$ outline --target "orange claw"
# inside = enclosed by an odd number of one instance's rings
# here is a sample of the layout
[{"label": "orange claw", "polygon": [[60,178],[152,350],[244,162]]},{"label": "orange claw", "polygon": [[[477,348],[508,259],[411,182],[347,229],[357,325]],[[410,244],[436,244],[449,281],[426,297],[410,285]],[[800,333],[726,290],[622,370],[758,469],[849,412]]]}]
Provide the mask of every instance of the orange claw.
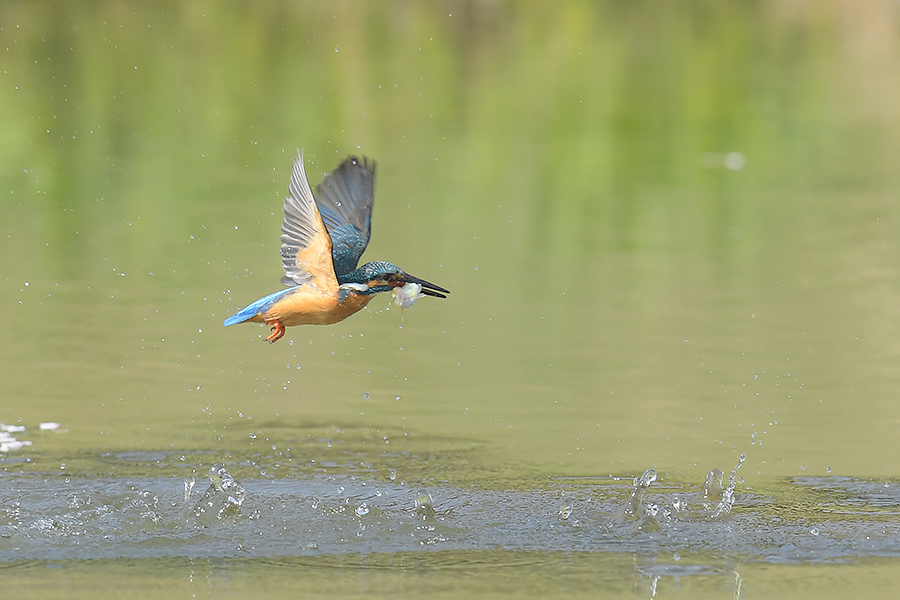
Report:
[{"label": "orange claw", "polygon": [[280,321],[276,320],[269,323],[272,325],[272,333],[265,339],[271,343],[274,343],[283,337],[285,333],[285,327]]}]

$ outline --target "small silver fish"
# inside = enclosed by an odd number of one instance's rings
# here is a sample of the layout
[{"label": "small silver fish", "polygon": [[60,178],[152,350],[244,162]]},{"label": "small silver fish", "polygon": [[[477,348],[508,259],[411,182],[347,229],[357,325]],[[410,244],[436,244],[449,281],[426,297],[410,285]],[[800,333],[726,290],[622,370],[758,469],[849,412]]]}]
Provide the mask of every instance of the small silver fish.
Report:
[{"label": "small silver fish", "polygon": [[422,285],[417,283],[409,282],[402,286],[394,288],[392,292],[393,302],[402,309],[407,308],[411,308],[420,299],[426,297],[422,292]]}]

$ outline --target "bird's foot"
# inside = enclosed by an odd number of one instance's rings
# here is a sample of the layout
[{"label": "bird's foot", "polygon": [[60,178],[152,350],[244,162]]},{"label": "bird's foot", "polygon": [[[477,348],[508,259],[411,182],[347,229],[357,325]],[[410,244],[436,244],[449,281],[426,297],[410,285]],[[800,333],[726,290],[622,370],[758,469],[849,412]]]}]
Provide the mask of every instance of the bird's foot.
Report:
[{"label": "bird's foot", "polygon": [[285,333],[285,327],[280,321],[276,320],[271,322],[272,328],[272,333],[265,339],[271,343],[274,343],[283,337]]}]

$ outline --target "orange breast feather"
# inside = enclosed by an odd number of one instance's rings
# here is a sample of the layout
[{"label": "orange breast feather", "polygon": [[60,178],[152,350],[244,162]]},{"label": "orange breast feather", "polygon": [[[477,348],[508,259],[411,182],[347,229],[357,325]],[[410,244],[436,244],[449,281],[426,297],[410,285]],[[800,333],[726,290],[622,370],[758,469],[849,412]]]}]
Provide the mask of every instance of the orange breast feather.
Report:
[{"label": "orange breast feather", "polygon": [[256,322],[272,322],[278,319],[285,326],[292,326],[306,324],[315,324],[324,325],[336,323],[352,315],[365,307],[374,296],[350,292],[343,302],[339,302],[338,291],[319,292],[313,285],[308,285],[271,306],[265,313],[250,320]]}]

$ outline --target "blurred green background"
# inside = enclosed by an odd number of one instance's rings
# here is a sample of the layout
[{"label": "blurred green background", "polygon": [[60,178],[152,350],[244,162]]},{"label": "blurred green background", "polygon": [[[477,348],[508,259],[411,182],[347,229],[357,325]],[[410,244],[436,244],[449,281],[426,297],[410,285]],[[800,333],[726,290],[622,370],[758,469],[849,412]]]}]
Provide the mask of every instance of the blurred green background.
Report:
[{"label": "blurred green background", "polygon": [[[220,459],[255,476],[363,468],[411,479],[521,487],[555,476],[634,475],[654,465],[664,477],[699,482],[712,466],[727,470],[746,452],[745,478],[757,484],[800,473],[898,477],[898,435],[900,188],[900,9],[896,2],[382,2],[140,2],[5,2],[0,8],[0,421],[29,426],[57,420],[67,432],[39,434],[7,469],[85,473],[186,473]],[[229,313],[280,287],[279,227],[292,154],[303,147],[313,186],[351,152],[379,160],[372,242],[363,260],[385,259],[452,290],[449,300],[426,300],[400,315],[384,295],[361,314],[328,328],[299,327],[271,347],[258,326],[221,327]],[[123,453],[147,451],[152,459],[122,460]]]}]

